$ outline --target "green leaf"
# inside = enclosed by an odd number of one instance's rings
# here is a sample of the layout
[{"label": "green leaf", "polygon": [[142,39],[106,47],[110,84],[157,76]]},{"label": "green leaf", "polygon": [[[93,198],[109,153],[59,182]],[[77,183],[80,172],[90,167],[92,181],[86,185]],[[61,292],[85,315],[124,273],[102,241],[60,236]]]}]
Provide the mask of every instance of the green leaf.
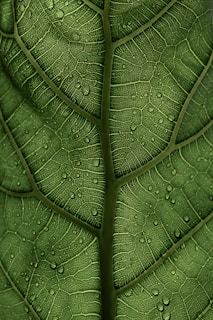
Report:
[{"label": "green leaf", "polygon": [[213,320],[213,261],[212,257],[213,239],[213,117],[213,34],[211,4],[206,0],[124,0],[120,1],[84,0],[1,0],[0,6],[0,320],[93,320],[97,319],[108,320]]}]

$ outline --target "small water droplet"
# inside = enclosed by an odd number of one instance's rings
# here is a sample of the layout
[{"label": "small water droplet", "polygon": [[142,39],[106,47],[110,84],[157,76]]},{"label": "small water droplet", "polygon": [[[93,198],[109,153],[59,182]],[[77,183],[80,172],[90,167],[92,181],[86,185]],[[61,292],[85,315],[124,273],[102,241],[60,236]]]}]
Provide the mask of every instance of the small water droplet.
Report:
[{"label": "small water droplet", "polygon": [[175,204],[176,200],[175,199],[171,199],[171,203],[174,204]]},{"label": "small water droplet", "polygon": [[27,313],[29,313],[29,311],[28,307],[24,306],[24,311]]},{"label": "small water droplet", "polygon": [[93,160],[93,166],[98,167],[100,164],[100,159],[97,159]]},{"label": "small water droplet", "polygon": [[188,215],[184,215],[183,219],[184,219],[185,222],[189,222],[189,220],[190,220]]},{"label": "small water droplet", "polygon": [[93,183],[97,184],[98,183],[98,179],[96,178],[94,178],[93,181]]},{"label": "small water droplet", "polygon": [[93,216],[97,216],[98,214],[98,210],[95,208],[92,209],[92,214]]},{"label": "small water droplet", "polygon": [[89,143],[90,142],[90,138],[86,137],[85,140],[86,143]]},{"label": "small water droplet", "polygon": [[47,0],[47,6],[49,10],[52,10],[54,7],[54,0]]},{"label": "small water droplet", "polygon": [[132,295],[133,291],[131,288],[130,291],[129,289],[126,293],[125,291],[125,296],[128,297],[130,297]]},{"label": "small water droplet", "polygon": [[161,119],[163,118],[159,119],[159,124],[162,124],[163,123],[163,119]]},{"label": "small water droplet", "polygon": [[62,178],[65,179],[67,178],[67,174],[65,173],[66,172],[62,173]]},{"label": "small water droplet", "polygon": [[25,279],[26,282],[28,282],[30,278],[28,277],[30,276],[26,276]]},{"label": "small water droplet", "polygon": [[79,240],[80,245],[81,244],[83,243],[83,239],[81,237]]},{"label": "small water droplet", "polygon": [[173,275],[175,275],[176,271],[174,270],[172,270],[171,273]]},{"label": "small water droplet", "polygon": [[164,306],[160,301],[157,305],[157,309],[162,312],[164,310]]},{"label": "small water droplet", "polygon": [[80,87],[81,89],[81,83],[78,81],[75,86],[75,88],[79,89]]},{"label": "small water droplet", "polygon": [[75,194],[73,192],[70,197],[72,198],[70,199],[74,199],[75,198]]},{"label": "small water droplet", "polygon": [[23,12],[25,11],[25,7],[22,3],[20,6],[20,11]]},{"label": "small water droplet", "polygon": [[154,296],[158,296],[159,294],[159,290],[156,288],[152,290],[152,292]]},{"label": "small water droplet", "polygon": [[64,13],[61,9],[57,9],[55,12],[55,17],[58,19],[62,19],[64,17]]},{"label": "small water droplet", "polygon": [[64,272],[64,267],[63,266],[59,266],[57,270],[59,274],[63,274]]},{"label": "small water droplet", "polygon": [[89,87],[85,87],[85,85],[82,89],[82,92],[84,96],[85,96],[89,95],[90,91],[90,88]]},{"label": "small water droplet", "polygon": [[69,2],[67,1],[65,1],[64,5],[67,6],[69,5]]},{"label": "small water droplet", "polygon": [[163,97],[162,96],[162,93],[158,93],[157,96],[159,98]]},{"label": "small water droplet", "polygon": [[168,306],[170,302],[170,298],[168,296],[164,296],[162,300],[164,305]]},{"label": "small water droplet", "polygon": [[36,309],[37,312],[41,312],[42,310],[41,306],[38,306]]},{"label": "small water droplet", "polygon": [[145,239],[143,237],[138,240],[142,243],[146,242],[145,241]]},{"label": "small water droplet", "polygon": [[49,293],[51,294],[49,295],[54,295],[55,293],[56,292],[52,289],[50,289]]},{"label": "small water droplet", "polygon": [[167,189],[168,192],[171,192],[172,190],[172,186],[170,185],[168,185],[166,189]]},{"label": "small water droplet", "polygon": [[150,192],[152,190],[152,186],[149,186],[148,189]]},{"label": "small water droplet", "polygon": [[152,223],[156,226],[158,225],[158,221],[156,220]]},{"label": "small water droplet", "polygon": [[171,173],[174,177],[175,176],[177,172],[176,169],[172,169]]},{"label": "small water droplet", "polygon": [[56,262],[52,262],[50,265],[51,269],[55,270],[57,267],[57,266]]},{"label": "small water droplet", "polygon": [[135,131],[137,128],[137,126],[132,124],[130,127],[130,129],[131,131]]},{"label": "small water droplet", "polygon": [[29,9],[28,14],[28,18],[31,19],[32,15],[32,10]]},{"label": "small water droplet", "polygon": [[163,320],[170,320],[171,319],[171,315],[169,311],[166,310],[163,314],[162,317],[163,315]]},{"label": "small water droplet", "polygon": [[174,233],[176,238],[179,238],[181,235],[181,233],[179,229],[176,229]]},{"label": "small water droplet", "polygon": [[153,112],[154,110],[154,108],[153,107],[149,107],[148,111],[149,109],[149,112]]}]

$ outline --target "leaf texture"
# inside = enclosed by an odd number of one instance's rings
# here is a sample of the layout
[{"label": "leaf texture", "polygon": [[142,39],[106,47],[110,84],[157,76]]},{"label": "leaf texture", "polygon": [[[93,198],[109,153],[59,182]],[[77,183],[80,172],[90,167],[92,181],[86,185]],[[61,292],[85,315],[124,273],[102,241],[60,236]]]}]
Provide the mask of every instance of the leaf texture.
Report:
[{"label": "leaf texture", "polygon": [[213,320],[213,275],[212,249],[213,245],[213,76],[212,72],[213,42],[212,12],[210,0],[155,0],[90,1],[32,0],[2,0],[0,6],[0,319],[5,320],[131,320]]}]

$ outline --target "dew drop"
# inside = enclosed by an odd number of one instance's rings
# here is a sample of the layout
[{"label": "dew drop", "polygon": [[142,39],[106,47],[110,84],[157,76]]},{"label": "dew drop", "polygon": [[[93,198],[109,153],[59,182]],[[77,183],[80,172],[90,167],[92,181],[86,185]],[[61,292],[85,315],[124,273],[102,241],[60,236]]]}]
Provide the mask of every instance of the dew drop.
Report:
[{"label": "dew drop", "polygon": [[65,173],[66,172],[62,173],[62,178],[65,179],[67,178],[67,174]]},{"label": "dew drop", "polygon": [[83,239],[81,237],[79,240],[79,244],[82,244],[83,243]]},{"label": "dew drop", "polygon": [[159,124],[162,124],[163,123],[163,119],[161,119],[163,118],[159,119]]},{"label": "dew drop", "polygon": [[90,92],[90,88],[88,87],[83,87],[82,90],[82,94],[85,96],[89,95]]},{"label": "dew drop", "polygon": [[189,220],[189,216],[185,215],[184,216],[183,218],[185,222],[189,222],[190,218]]},{"label": "dew drop", "polygon": [[90,142],[90,138],[86,137],[85,140],[86,143],[89,143]]},{"label": "dew drop", "polygon": [[159,294],[159,290],[155,288],[155,290],[154,288],[152,292],[154,296],[158,296]]},{"label": "dew drop", "polygon": [[64,5],[67,6],[69,5],[69,2],[67,1],[65,1]]},{"label": "dew drop", "polygon": [[98,214],[98,210],[95,208],[92,209],[92,214],[93,216],[97,216]]},{"label": "dew drop", "polygon": [[167,189],[168,192],[171,192],[172,190],[172,189],[171,185],[168,185],[166,189]]},{"label": "dew drop", "polygon": [[175,176],[177,172],[176,169],[173,169],[171,172],[172,175]]},{"label": "dew drop", "polygon": [[30,278],[28,277],[30,276],[26,276],[25,279],[26,282],[28,282]]},{"label": "dew drop", "polygon": [[54,295],[55,293],[56,292],[52,289],[50,289],[49,293],[51,294],[49,295]]},{"label": "dew drop", "polygon": [[152,186],[149,186],[148,189],[150,192],[152,190]]},{"label": "dew drop", "polygon": [[31,19],[32,15],[32,10],[29,10],[28,13],[28,18]]},{"label": "dew drop", "polygon": [[93,166],[98,167],[100,164],[100,159],[95,159],[93,162]]},{"label": "dew drop", "polygon": [[137,127],[136,125],[131,125],[130,128],[131,131],[135,131]]},{"label": "dew drop", "polygon": [[159,98],[163,97],[162,96],[162,93],[158,93],[157,96]]},{"label": "dew drop", "polygon": [[58,19],[62,19],[64,17],[64,13],[61,9],[57,9],[55,13],[55,17]]},{"label": "dew drop", "polygon": [[47,6],[49,10],[52,10],[54,7],[54,0],[48,0],[47,2]]},{"label": "dew drop", "polygon": [[145,241],[145,239],[143,237],[139,239],[140,243],[144,243]]},{"label": "dew drop", "polygon": [[63,274],[64,272],[64,267],[63,266],[59,266],[57,270],[59,274]]},{"label": "dew drop", "polygon": [[173,275],[175,275],[176,271],[174,270],[172,270],[171,273]]},{"label": "dew drop", "polygon": [[51,269],[55,270],[57,266],[56,262],[52,262],[50,265]]},{"label": "dew drop", "polygon": [[169,297],[168,296],[164,296],[162,300],[164,305],[167,306],[169,305],[170,301]]},{"label": "dew drop", "polygon": [[76,162],[76,165],[79,166],[81,165],[81,161],[80,160]]},{"label": "dew drop", "polygon": [[164,306],[160,301],[157,305],[157,309],[162,312],[164,310]]},{"label": "dew drop", "polygon": [[176,200],[175,199],[171,199],[171,203],[174,204],[175,204]]},{"label": "dew drop", "polygon": [[163,316],[163,320],[170,320],[171,319],[171,315],[169,311],[165,311],[162,316]]},{"label": "dew drop", "polygon": [[94,178],[93,181],[93,183],[97,184],[98,183],[98,179],[96,178]]},{"label": "dew drop", "polygon": [[70,197],[72,198],[70,199],[74,199],[75,198],[75,194],[73,192]]},{"label": "dew drop", "polygon": [[81,83],[78,81],[75,86],[75,88],[79,89],[80,87],[81,89]]},{"label": "dew drop", "polygon": [[179,238],[181,235],[181,233],[179,229],[176,229],[174,233],[176,238]]},{"label": "dew drop", "polygon": [[126,293],[125,291],[125,296],[128,297],[130,297],[132,295],[133,291],[131,288],[130,291],[129,289]]},{"label": "dew drop", "polygon": [[22,3],[20,6],[20,11],[23,12],[25,11],[25,7]]},{"label": "dew drop", "polygon": [[156,220],[152,223],[156,226],[158,225],[158,221]]},{"label": "dew drop", "polygon": [[150,111],[148,112],[153,112],[154,110],[153,106],[152,108],[151,106],[148,110]]}]

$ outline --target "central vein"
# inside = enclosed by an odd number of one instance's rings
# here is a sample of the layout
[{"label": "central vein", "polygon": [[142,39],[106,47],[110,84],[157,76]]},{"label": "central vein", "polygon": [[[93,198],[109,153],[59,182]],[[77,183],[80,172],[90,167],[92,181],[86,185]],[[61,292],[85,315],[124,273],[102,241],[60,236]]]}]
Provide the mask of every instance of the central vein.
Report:
[{"label": "central vein", "polygon": [[110,92],[112,68],[113,49],[112,45],[111,32],[109,17],[109,10],[110,0],[106,0],[104,9],[103,20],[105,43],[104,71],[103,80],[102,108],[101,113],[101,126],[100,133],[101,141],[104,163],[106,183],[105,188],[104,213],[102,227],[101,231],[100,246],[101,279],[102,299],[102,320],[113,320],[115,312],[115,291],[113,277],[113,226],[117,192],[115,185],[116,180],[114,172],[110,139],[109,119],[110,107]]}]

